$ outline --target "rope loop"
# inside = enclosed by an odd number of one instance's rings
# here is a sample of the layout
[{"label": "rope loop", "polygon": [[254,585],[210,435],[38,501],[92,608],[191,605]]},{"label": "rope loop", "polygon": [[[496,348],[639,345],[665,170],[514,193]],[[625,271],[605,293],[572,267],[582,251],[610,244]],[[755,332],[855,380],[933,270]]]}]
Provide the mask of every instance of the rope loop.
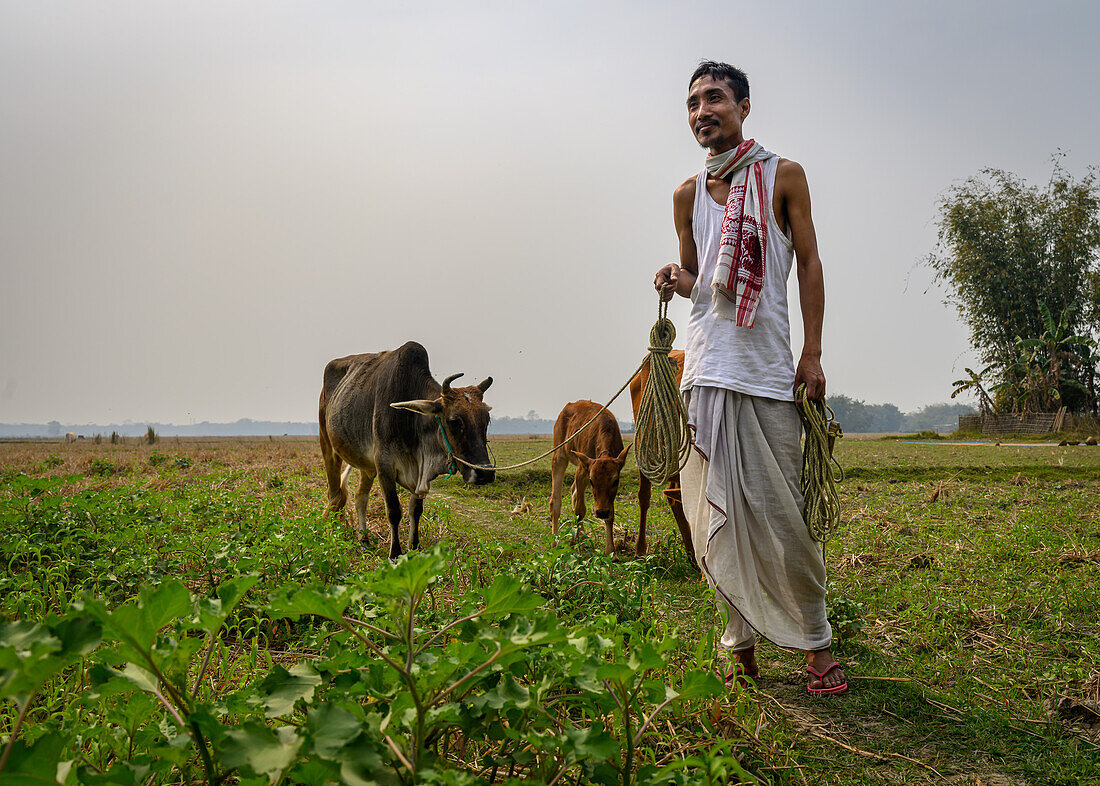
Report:
[{"label": "rope loop", "polygon": [[649,358],[650,373],[643,391],[637,417],[635,439],[635,459],[641,473],[654,484],[663,484],[680,472],[690,455],[691,439],[686,412],[669,355],[676,336],[675,326],[667,316],[668,303],[659,297],[657,320],[650,332]]},{"label": "rope loop", "polygon": [[823,400],[813,401],[808,398],[807,388],[803,382],[795,392],[796,405],[805,433],[801,482],[804,499],[803,517],[811,537],[817,542],[823,544],[835,535],[841,522],[840,503],[835,484],[843,480],[843,470],[832,454],[833,444],[837,437],[842,436],[842,432],[831,411]]}]

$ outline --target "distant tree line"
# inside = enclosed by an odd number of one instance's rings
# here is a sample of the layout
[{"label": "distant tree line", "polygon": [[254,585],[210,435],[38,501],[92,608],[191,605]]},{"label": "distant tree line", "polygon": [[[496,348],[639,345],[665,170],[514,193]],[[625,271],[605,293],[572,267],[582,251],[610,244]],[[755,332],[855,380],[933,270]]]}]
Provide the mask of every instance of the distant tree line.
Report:
[{"label": "distant tree line", "polygon": [[[44,424],[0,424],[0,438],[56,438],[68,432],[89,438],[99,435],[105,437],[113,433],[121,437],[148,438],[150,431],[157,437],[192,436],[316,436],[319,427],[314,422],[260,421],[243,418],[230,423],[201,423],[181,425],[165,423],[85,424],[65,424],[55,421]],[[845,431],[856,433],[879,432],[904,432],[949,427],[954,430],[958,415],[975,413],[975,407],[959,404],[934,404],[909,413],[902,413],[894,404],[869,404],[845,395],[829,395],[828,402]],[[491,419],[489,434],[552,434],[554,421],[542,418],[532,411],[525,417],[505,416]],[[633,434],[634,423],[618,421],[623,434]]]},{"label": "distant tree line", "polygon": [[895,433],[916,432],[924,430],[953,431],[957,426],[958,416],[975,413],[975,408],[969,405],[944,403],[925,406],[913,412],[903,413],[893,404],[869,404],[842,394],[827,396],[827,402],[844,431],[854,433]]}]

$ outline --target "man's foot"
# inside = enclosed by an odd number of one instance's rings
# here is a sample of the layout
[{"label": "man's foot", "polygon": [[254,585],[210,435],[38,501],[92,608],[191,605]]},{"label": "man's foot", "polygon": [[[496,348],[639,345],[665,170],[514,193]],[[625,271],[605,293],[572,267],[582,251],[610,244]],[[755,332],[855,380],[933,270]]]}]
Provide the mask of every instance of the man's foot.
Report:
[{"label": "man's foot", "polygon": [[730,667],[724,675],[724,680],[727,687],[732,688],[735,684],[745,688],[748,684],[746,677],[755,681],[759,675],[759,670],[755,655],[755,647],[746,650],[734,651],[730,653],[731,659]]},{"label": "man's foot", "polygon": [[833,658],[830,649],[815,651],[806,652],[807,670],[809,674],[808,692],[813,695],[837,694],[845,692],[848,687],[847,680],[837,661]]}]

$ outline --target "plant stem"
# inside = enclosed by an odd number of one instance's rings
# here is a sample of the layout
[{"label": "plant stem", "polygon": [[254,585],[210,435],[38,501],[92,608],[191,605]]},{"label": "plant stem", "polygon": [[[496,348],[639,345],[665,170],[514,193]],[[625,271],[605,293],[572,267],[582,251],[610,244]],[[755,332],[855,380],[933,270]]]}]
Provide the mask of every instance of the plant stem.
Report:
[{"label": "plant stem", "polygon": [[36,695],[37,689],[29,694],[21,709],[13,728],[11,735],[2,755],[0,755],[0,773],[2,773],[5,767],[15,742],[18,737],[21,726],[28,712],[33,699]]},{"label": "plant stem", "polygon": [[194,699],[197,697],[205,672],[209,665],[213,650],[219,640],[216,633],[210,633],[211,639],[205,654],[190,697]]}]

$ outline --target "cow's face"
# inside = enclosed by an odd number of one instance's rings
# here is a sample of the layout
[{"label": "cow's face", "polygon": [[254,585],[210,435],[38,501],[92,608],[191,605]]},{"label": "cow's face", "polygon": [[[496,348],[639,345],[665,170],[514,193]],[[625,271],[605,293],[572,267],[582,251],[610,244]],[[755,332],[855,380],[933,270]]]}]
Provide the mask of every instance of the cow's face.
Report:
[{"label": "cow's face", "polygon": [[573,454],[587,471],[592,491],[596,518],[614,522],[614,502],[618,489],[620,477],[630,447],[628,444],[617,457],[601,457],[595,459],[573,450]]},{"label": "cow's face", "polygon": [[[462,374],[454,374],[443,381],[441,397],[437,399],[406,402],[390,405],[398,408],[409,409],[434,418],[438,416],[455,456],[467,462],[484,467],[490,465],[487,446],[487,431],[490,407],[483,402],[483,394],[493,382],[491,376],[474,386],[452,388],[450,383]],[[475,469],[457,461],[458,470],[466,483],[476,485],[492,482],[495,478],[495,470]]]}]

